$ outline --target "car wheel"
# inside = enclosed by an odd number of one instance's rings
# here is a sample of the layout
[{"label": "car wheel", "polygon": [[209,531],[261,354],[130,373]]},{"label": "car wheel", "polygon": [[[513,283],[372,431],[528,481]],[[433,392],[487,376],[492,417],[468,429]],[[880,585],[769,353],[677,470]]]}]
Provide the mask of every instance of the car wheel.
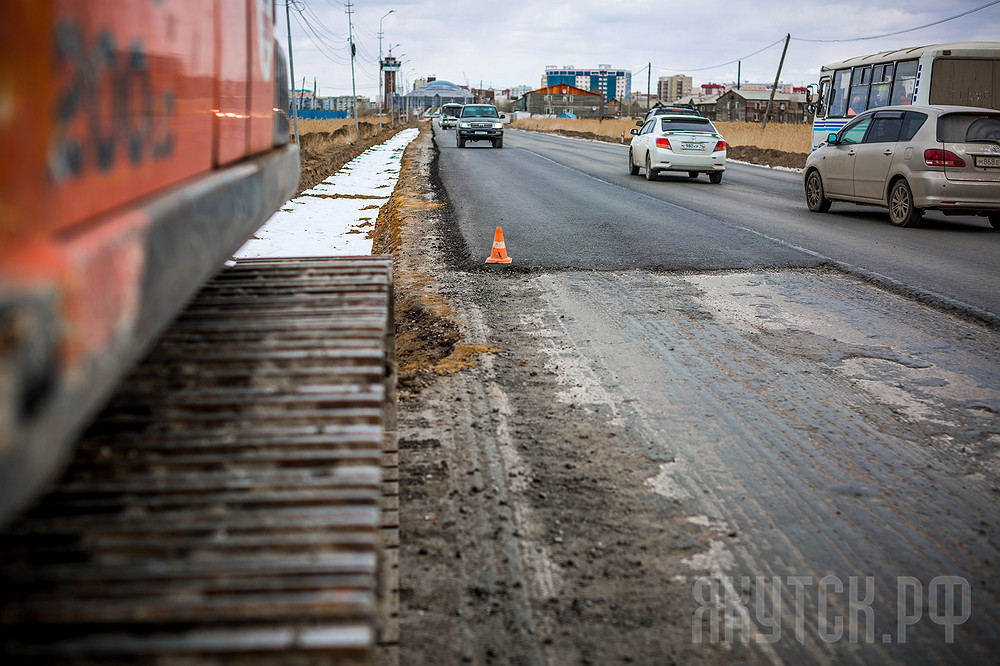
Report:
[{"label": "car wheel", "polygon": [[699,175],[699,172],[695,171],[689,171],[688,174],[689,178],[693,179],[697,179]]},{"label": "car wheel", "polygon": [[456,144],[458,148],[465,148],[465,140],[458,136],[456,136]]},{"label": "car wheel", "polygon": [[651,168],[651,162],[648,152],[645,161],[645,176],[647,180],[652,181],[657,179],[658,173]]},{"label": "car wheel", "polygon": [[1000,213],[989,213],[987,218],[991,226],[995,229],[1000,228]]},{"label": "car wheel", "polygon": [[502,149],[503,147],[503,138],[502,138],[495,140],[494,147],[498,148]]},{"label": "car wheel", "polygon": [[633,154],[630,148],[628,157],[629,165],[629,174],[632,176],[637,176],[639,173],[640,169],[641,168],[634,163]]},{"label": "car wheel", "polygon": [[710,172],[709,177],[710,183],[714,184],[718,184],[722,182],[723,172]]},{"label": "car wheel", "polygon": [[810,172],[805,184],[805,192],[808,209],[813,212],[825,213],[830,209],[831,201],[825,197],[824,190],[819,172],[814,170]]},{"label": "car wheel", "polygon": [[911,190],[905,179],[898,179],[891,187],[889,197],[889,217],[893,225],[904,227],[913,227],[919,224],[923,211],[915,207]]}]

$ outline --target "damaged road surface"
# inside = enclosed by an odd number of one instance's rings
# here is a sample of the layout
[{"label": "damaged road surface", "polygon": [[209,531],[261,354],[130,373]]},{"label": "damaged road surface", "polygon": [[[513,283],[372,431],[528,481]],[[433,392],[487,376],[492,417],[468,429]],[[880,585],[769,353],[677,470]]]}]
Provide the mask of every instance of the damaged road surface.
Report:
[{"label": "damaged road surface", "polygon": [[[902,273],[877,285],[870,276],[889,274],[888,263],[849,273],[825,251],[742,226],[725,210],[774,217],[792,206],[786,179],[769,196],[744,183],[761,176],[728,172],[722,186],[680,179],[638,186],[666,186],[654,196],[540,155],[528,134],[511,132],[504,150],[457,150],[449,134],[427,127],[406,152],[400,186],[380,217],[375,250],[394,252],[400,392],[401,663],[493,664],[994,663],[1000,646],[997,502],[1000,494],[1000,338],[988,300],[963,309],[956,298],[923,299]],[[997,250],[997,234],[981,233],[972,221],[947,240]],[[485,266],[495,225],[502,225],[511,266]],[[727,203],[699,210],[690,190],[682,206],[668,200],[677,188],[700,188]],[[597,152],[586,168],[626,162]],[[505,191],[486,184],[519,182]],[[809,220],[794,218],[792,234]]]}]

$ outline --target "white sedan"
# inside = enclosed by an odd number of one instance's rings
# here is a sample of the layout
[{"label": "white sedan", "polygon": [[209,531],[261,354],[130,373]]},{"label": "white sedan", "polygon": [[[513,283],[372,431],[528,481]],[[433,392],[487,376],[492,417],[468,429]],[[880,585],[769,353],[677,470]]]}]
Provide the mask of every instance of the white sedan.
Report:
[{"label": "white sedan", "polygon": [[697,178],[700,173],[707,173],[712,184],[720,183],[725,169],[726,143],[709,119],[691,115],[671,114],[656,116],[641,124],[641,129],[634,129],[629,151],[629,173],[638,176],[640,168],[644,168],[647,180],[655,180],[660,171],[687,172],[690,178]]}]

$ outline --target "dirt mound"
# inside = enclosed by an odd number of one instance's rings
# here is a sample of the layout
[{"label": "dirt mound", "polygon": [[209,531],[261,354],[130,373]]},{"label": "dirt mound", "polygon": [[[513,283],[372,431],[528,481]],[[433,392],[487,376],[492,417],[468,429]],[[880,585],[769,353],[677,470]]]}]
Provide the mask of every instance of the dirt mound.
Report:
[{"label": "dirt mound", "polygon": [[621,139],[618,139],[604,135],[600,135],[592,132],[588,132],[572,130],[556,130],[554,133],[565,136],[575,138],[613,143],[622,143]]},{"label": "dirt mound", "polygon": [[800,169],[804,167],[808,154],[788,152],[774,149],[764,149],[754,146],[736,146],[730,145],[727,149],[727,159],[774,167],[782,167]]}]

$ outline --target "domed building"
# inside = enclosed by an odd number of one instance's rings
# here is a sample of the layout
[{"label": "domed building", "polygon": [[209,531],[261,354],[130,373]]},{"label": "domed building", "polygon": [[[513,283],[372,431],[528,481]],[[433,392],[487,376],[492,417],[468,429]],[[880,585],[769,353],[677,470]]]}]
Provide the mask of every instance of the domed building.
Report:
[{"label": "domed building", "polygon": [[405,104],[411,109],[438,108],[444,104],[453,102],[463,104],[471,103],[475,100],[473,93],[467,89],[445,80],[432,79],[424,85],[402,96]]}]

